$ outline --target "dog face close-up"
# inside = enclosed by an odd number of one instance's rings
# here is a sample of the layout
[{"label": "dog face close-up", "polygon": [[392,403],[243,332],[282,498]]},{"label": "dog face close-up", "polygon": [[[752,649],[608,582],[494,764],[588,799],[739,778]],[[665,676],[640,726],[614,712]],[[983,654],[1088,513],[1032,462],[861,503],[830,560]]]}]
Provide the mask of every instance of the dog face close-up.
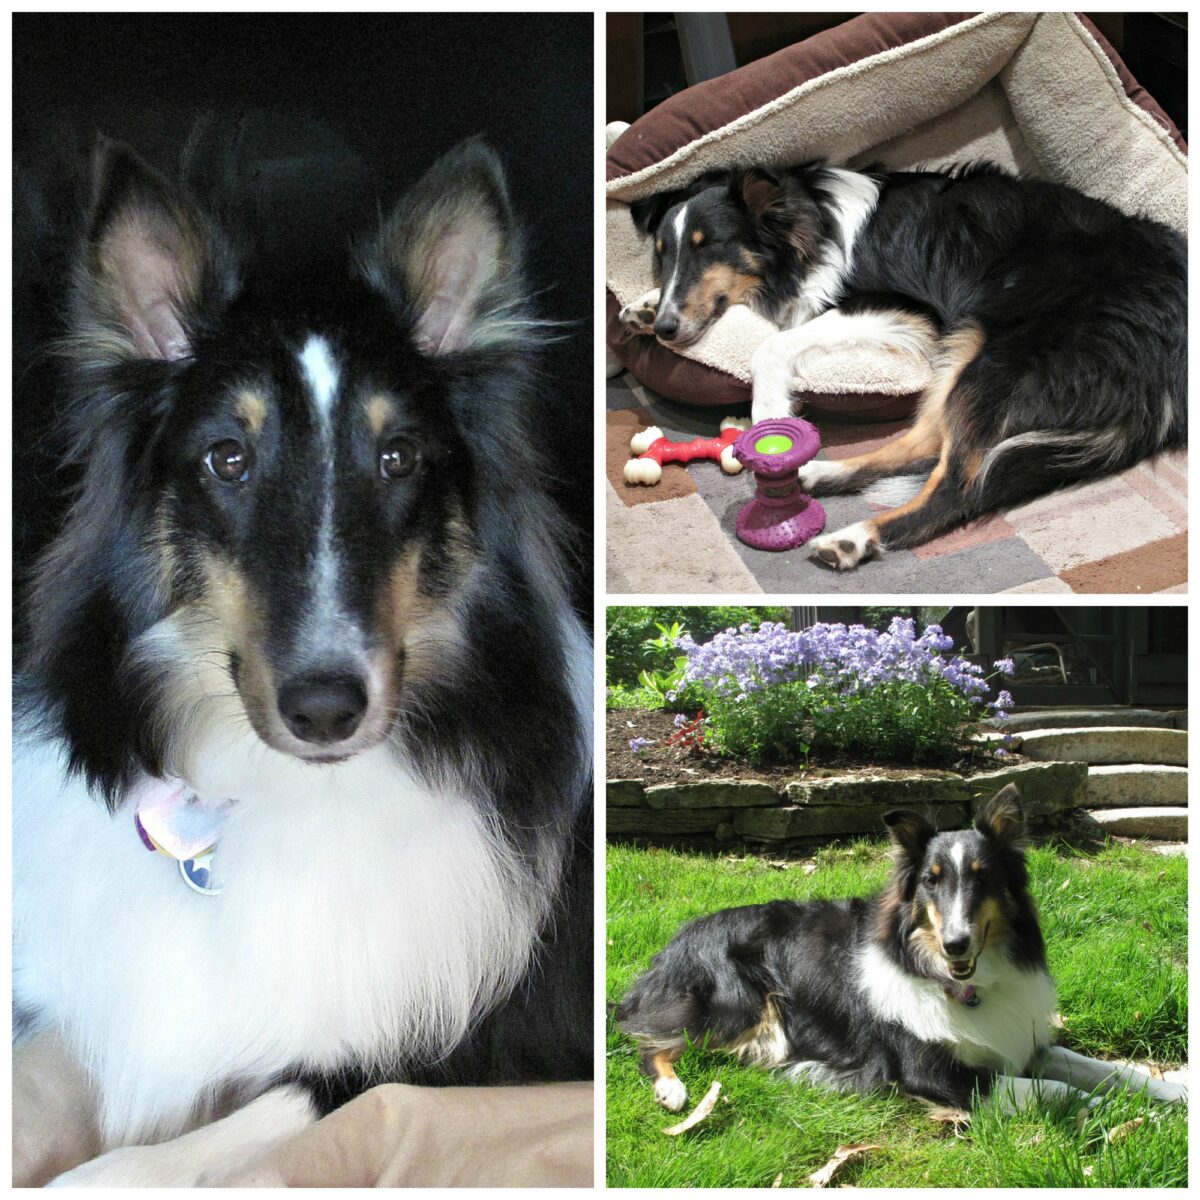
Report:
[{"label": "dog face close-up", "polygon": [[698,340],[732,305],[743,304],[774,317],[786,303],[786,289],[781,286],[781,271],[790,277],[803,276],[818,265],[818,239],[830,222],[805,179],[780,177],[760,168],[709,173],[685,190],[656,195],[632,204],[631,216],[638,231],[653,236],[654,269],[661,288],[652,332],[663,344],[680,349]]},{"label": "dog face close-up", "polygon": [[[340,248],[343,261],[330,270],[321,257],[266,264],[124,148],[107,143],[96,152],[94,222],[77,285],[69,351],[87,376],[129,379],[128,406],[119,425],[98,430],[135,484],[126,491],[136,535],[125,570],[144,558],[156,583],[148,628],[133,645],[130,669],[158,679],[165,700],[194,704],[198,669],[207,697],[247,720],[262,740],[277,750],[314,762],[345,758],[382,741],[428,680],[460,654],[462,612],[488,563],[478,527],[481,480],[476,447],[463,437],[464,406],[480,405],[523,372],[520,253],[499,164],[486,148],[473,142],[448,155],[406,196],[375,236]],[[68,539],[50,565],[43,591],[57,591],[55,566],[74,551]],[[503,431],[490,449],[508,454]]]},{"label": "dog face close-up", "polygon": [[640,230],[653,236],[655,269],[662,285],[653,332],[665,343],[680,346],[694,343],[731,304],[746,303],[761,284],[758,259],[754,253],[755,225],[752,212],[726,186],[712,185],[651,199],[633,207],[633,219]]},{"label": "dog face close-up", "polygon": [[1025,870],[1019,842],[1024,830],[1022,813],[1013,789],[1008,787],[980,808],[973,829],[952,833],[935,833],[932,826],[915,812],[899,811],[885,815],[900,857],[898,876],[910,907],[910,944],[959,983],[973,978],[978,960],[986,948],[1004,944],[1010,939],[1014,896],[1023,892],[1026,885]]}]

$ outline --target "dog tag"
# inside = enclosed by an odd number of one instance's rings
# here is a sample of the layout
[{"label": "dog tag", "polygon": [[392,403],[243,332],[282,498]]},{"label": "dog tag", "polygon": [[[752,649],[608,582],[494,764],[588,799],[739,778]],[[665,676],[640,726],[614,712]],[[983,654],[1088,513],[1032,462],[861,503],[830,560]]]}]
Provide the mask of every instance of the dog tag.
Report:
[{"label": "dog tag", "polygon": [[212,884],[212,864],[216,846],[230,811],[228,802],[207,803],[179,780],[148,778],[137,787],[134,820],[137,833],[145,848],[176,859],[182,879],[191,890],[203,895],[218,895],[221,890]]},{"label": "dog tag", "polygon": [[221,889],[212,883],[212,865],[216,849],[211,849],[202,854],[179,862],[180,873],[186,885],[192,890],[202,895],[209,896],[219,895]]}]

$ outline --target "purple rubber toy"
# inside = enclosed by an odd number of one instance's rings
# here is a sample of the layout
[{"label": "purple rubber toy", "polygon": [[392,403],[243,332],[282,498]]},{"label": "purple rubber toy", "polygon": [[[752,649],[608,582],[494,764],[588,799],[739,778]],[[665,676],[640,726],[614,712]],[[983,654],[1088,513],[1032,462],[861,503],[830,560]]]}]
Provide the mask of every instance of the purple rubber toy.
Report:
[{"label": "purple rubber toy", "polygon": [[733,445],[733,454],[756,478],[756,496],[738,514],[735,527],[739,539],[756,549],[780,551],[798,548],[824,529],[826,517],[822,505],[799,490],[798,469],[815,456],[820,447],[819,433],[811,423],[797,418],[765,419],[743,433]]}]

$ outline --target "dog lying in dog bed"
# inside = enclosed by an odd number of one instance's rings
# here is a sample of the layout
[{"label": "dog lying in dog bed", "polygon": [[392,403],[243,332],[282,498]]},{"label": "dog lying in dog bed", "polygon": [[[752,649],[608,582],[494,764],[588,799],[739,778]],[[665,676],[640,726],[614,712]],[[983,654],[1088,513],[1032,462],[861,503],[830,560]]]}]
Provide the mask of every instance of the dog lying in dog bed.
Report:
[{"label": "dog lying in dog bed", "polygon": [[[776,328],[743,305],[733,305],[696,343],[676,352],[631,331],[618,315],[654,287],[651,240],[634,228],[629,205],[688,185],[705,172],[747,166],[782,167],[816,159],[853,167],[879,163],[898,170],[983,161],[1071,186],[1131,214],[1142,214],[1184,232],[1187,212],[1185,148],[1177,130],[1090,23],[1068,13],[986,13],[964,18],[941,14],[867,14],[725,76],[690,88],[655,108],[614,142],[607,157],[607,226],[608,346],[638,380],[670,399],[727,410],[750,399],[750,362],[755,350]],[[799,383],[806,414],[845,420],[891,420],[911,413],[929,378],[922,363],[850,352],[829,360]]]},{"label": "dog lying in dog bed", "polygon": [[[818,495],[857,490],[889,474],[926,473],[926,481],[907,503],[813,542],[813,552],[826,566],[848,570],[888,547],[914,546],[963,523],[1059,487],[1122,469],[1154,454],[1186,445],[1186,245],[1171,226],[1126,209],[1050,180],[1019,176],[987,163],[930,171],[851,170],[818,162],[796,166],[717,167],[635,199],[630,214],[635,229],[653,238],[654,277],[662,284],[623,307],[619,319],[633,335],[651,334],[672,351],[700,347],[728,313],[745,304],[769,324],[751,353],[754,421],[789,415],[797,392],[821,393],[846,380],[879,382],[895,397],[917,379],[921,406],[910,434],[883,448],[840,464],[812,463],[801,475],[801,487]],[[959,24],[922,41],[943,47]]]}]

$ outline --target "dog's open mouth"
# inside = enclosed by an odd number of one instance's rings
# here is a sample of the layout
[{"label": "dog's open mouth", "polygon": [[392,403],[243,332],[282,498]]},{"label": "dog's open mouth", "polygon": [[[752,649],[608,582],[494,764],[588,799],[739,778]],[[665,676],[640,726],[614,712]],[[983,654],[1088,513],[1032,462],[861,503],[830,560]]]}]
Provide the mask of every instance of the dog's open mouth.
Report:
[{"label": "dog's open mouth", "polygon": [[962,959],[960,960],[948,960],[947,965],[951,976],[958,981],[968,980],[975,972],[975,959]]}]

